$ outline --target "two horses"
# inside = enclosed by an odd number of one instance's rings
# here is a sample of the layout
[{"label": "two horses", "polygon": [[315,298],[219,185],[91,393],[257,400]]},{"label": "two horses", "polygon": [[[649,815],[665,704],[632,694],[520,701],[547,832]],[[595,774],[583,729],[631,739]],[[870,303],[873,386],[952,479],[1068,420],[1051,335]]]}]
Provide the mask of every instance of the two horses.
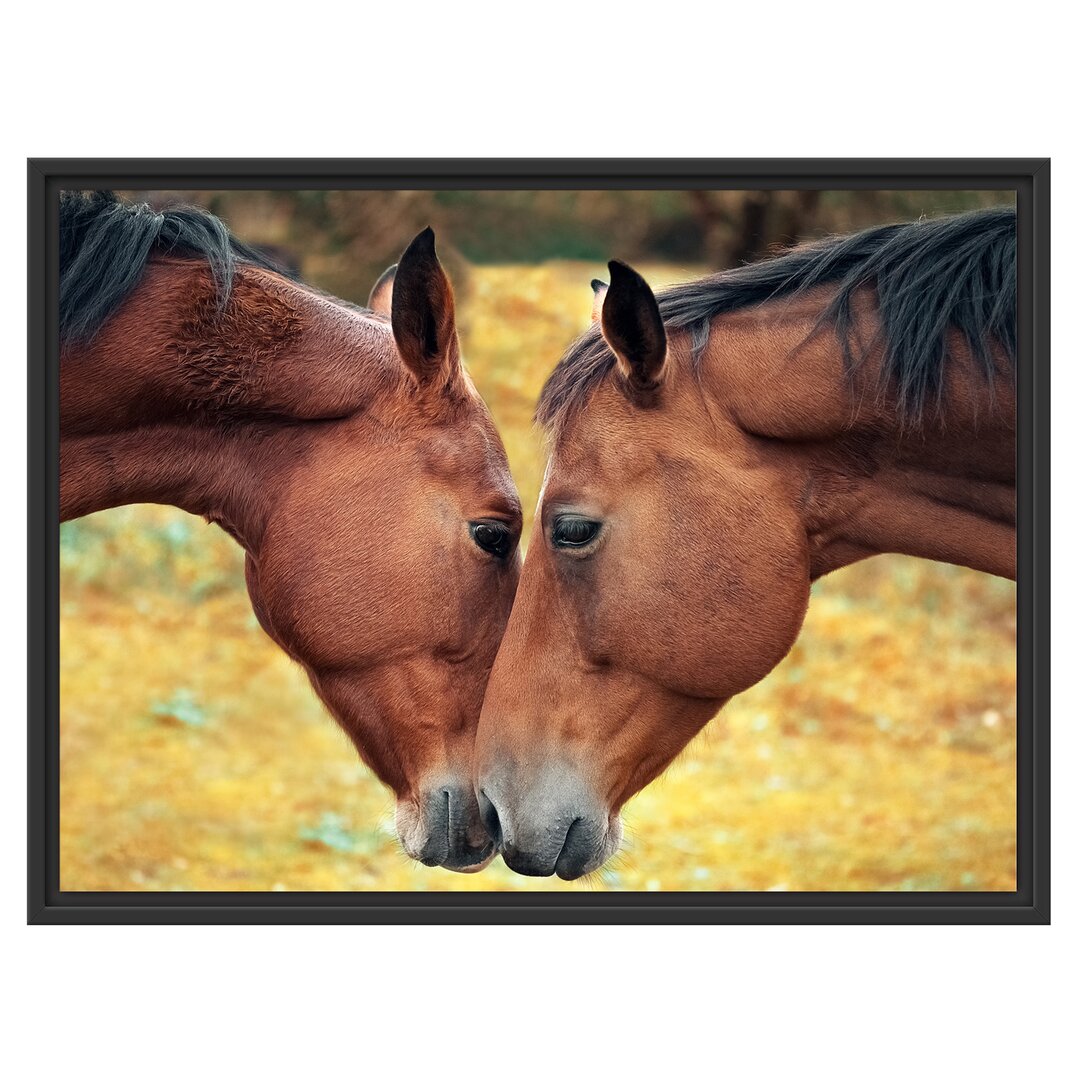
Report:
[{"label": "two horses", "polygon": [[595,326],[566,353],[543,391],[537,417],[551,432],[551,453],[533,539],[518,584],[520,510],[497,432],[460,363],[451,289],[425,230],[359,311],[287,279],[205,213],[127,207],[105,197],[71,196],[62,205],[61,497],[64,518],[131,501],[167,501],[221,523],[246,549],[250,599],[265,630],[308,671],[314,687],[376,773],[396,792],[401,843],[414,858],[460,870],[482,868],[498,849],[514,871],[572,879],[595,870],[620,846],[620,807],[664,768],[726,701],[768,674],[796,640],[815,578],[873,554],[897,551],[1015,577],[1015,213],[1003,210],[871,230],[666,291],[657,296],[633,269],[614,261],[609,287],[596,282]]}]

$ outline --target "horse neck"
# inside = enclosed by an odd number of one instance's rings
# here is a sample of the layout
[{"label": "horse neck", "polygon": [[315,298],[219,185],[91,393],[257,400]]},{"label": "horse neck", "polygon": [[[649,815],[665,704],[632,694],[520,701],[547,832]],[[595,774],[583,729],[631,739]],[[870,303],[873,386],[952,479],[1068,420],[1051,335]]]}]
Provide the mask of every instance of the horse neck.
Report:
[{"label": "horse neck", "polygon": [[930,419],[921,430],[852,431],[840,434],[828,445],[805,455],[807,464],[804,512],[810,544],[813,578],[881,552],[905,554],[968,567],[1016,579],[1014,426],[1000,415],[988,415],[981,423],[962,410],[958,423],[955,410],[946,408],[939,419]]},{"label": "horse neck", "polygon": [[347,310],[263,271],[246,270],[238,275],[226,311],[217,310],[215,285],[204,265],[163,261],[148,266],[142,283],[88,345],[63,350],[61,366],[61,520],[137,501],[169,504],[220,522],[249,550],[253,550],[282,473],[298,455],[293,444],[308,437],[315,425],[299,422],[348,416],[378,392],[377,378],[361,358],[372,353],[372,335],[388,338],[388,332]]},{"label": "horse neck", "polygon": [[249,550],[256,548],[267,508],[262,494],[276,489],[272,473],[280,454],[259,454],[259,444],[273,439],[269,430],[262,439],[249,432],[243,433],[179,423],[159,423],[106,434],[62,437],[60,463],[61,521],[133,502],[169,504],[220,523]]},{"label": "horse neck", "polygon": [[[899,553],[965,566],[1015,579],[1015,392],[1002,355],[999,378],[988,384],[960,336],[950,336],[940,408],[931,402],[922,419],[905,419],[893,395],[881,390],[881,352],[871,353],[852,375],[847,370],[838,340],[830,331],[808,337],[821,306],[770,318],[767,309],[743,319],[717,320],[708,346],[718,354],[705,360],[718,399],[744,431],[760,440],[767,456],[778,466],[807,531],[812,579],[875,554]],[[872,340],[877,326],[869,304],[859,310],[856,331],[861,340]]]}]

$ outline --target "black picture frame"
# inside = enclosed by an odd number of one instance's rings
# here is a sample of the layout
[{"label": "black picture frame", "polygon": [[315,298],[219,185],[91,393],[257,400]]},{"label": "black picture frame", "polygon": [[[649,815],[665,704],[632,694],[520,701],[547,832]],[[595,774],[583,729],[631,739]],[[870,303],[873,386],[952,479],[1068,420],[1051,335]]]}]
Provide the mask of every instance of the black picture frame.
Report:
[{"label": "black picture frame", "polygon": [[[1050,164],[1048,159],[577,159],[371,159],[36,159],[28,161],[28,922],[35,924],[172,923],[1048,923],[1050,919],[1049,444]],[[72,893],[59,890],[59,587],[58,194],[62,189],[146,188],[237,188],[715,189],[734,188],[1015,189],[1018,219],[1017,602],[1017,891],[1013,893],[457,893]]]}]

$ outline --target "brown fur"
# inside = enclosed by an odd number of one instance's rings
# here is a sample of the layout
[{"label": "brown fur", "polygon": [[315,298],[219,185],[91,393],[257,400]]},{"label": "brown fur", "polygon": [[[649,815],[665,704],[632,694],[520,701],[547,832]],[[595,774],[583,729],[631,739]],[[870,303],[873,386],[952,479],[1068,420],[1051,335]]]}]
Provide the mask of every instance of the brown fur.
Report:
[{"label": "brown fur", "polygon": [[[523,821],[537,804],[551,805],[551,820],[531,823],[529,834],[554,845],[545,862],[513,845],[513,858],[550,874],[569,822],[593,817],[594,851],[576,853],[567,877],[593,869],[617,846],[619,808],[660,773],[729,698],[758,682],[786,655],[800,631],[814,578],[875,553],[900,552],[1015,577],[1015,400],[1004,356],[992,397],[962,340],[952,340],[941,415],[913,428],[880,390],[880,355],[873,353],[851,377],[832,332],[812,332],[830,293],[827,288],[796,301],[776,301],[716,318],[699,370],[694,371],[686,333],[671,336],[663,385],[647,409],[627,391],[615,368],[583,407],[556,427],[536,526],[511,616],[488,686],[477,739],[478,782],[503,832],[523,833]],[[550,539],[553,521],[568,510],[603,523],[603,532],[588,554],[556,548]],[[856,304],[860,339],[873,342],[877,331],[874,297],[865,292]],[[569,807],[536,794],[543,785],[573,795]]]},{"label": "brown fur", "polygon": [[216,411],[232,412],[258,408],[258,389],[274,376],[265,369],[276,361],[287,348],[295,346],[302,333],[303,323],[298,305],[289,299],[284,288],[279,296],[267,280],[259,281],[256,273],[241,272],[235,280],[227,305],[221,310],[216,283],[206,278],[195,282],[184,317],[167,347],[196,399],[208,403]]},{"label": "brown fur", "polygon": [[[485,683],[517,587],[518,554],[500,561],[475,545],[468,524],[477,518],[498,519],[519,530],[520,510],[499,436],[458,360],[450,288],[430,249],[426,269],[441,304],[442,330],[454,340],[437,386],[419,385],[402,361],[389,322],[332,301],[263,269],[241,267],[225,309],[219,311],[214,283],[205,264],[160,258],[151,261],[142,283],[88,346],[68,348],[61,362],[61,519],[145,500],[172,504],[220,524],[245,547],[247,583],[256,614],[267,633],[306,669],[313,685],[373,769],[398,797],[403,840],[412,855],[464,868],[487,845],[471,791],[471,753]],[[445,806],[449,788],[470,793],[441,825],[442,838],[429,836],[428,803]]]}]

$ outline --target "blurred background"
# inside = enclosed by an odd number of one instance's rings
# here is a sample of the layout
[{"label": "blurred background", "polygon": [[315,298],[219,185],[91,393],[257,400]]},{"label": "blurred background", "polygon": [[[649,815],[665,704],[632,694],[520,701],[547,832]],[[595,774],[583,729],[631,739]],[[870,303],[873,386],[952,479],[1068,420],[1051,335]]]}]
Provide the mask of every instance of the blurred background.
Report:
[{"label": "blurred background", "polygon": [[[595,876],[575,883],[515,876],[498,861],[479,875],[462,876],[412,863],[396,846],[391,799],[322,707],[302,674],[258,628],[244,589],[242,551],[218,528],[173,508],[136,505],[98,514],[61,526],[61,887],[65,890],[1013,890],[1015,886],[1015,585],[977,572],[896,556],[873,559],[817,582],[804,632],[790,655],[765,681],[730,704],[664,776],[629,803],[626,850]],[[530,525],[544,465],[542,439],[530,420],[542,383],[568,344],[589,325],[592,277],[604,277],[609,257],[631,260],[656,287],[758,259],[803,240],[878,224],[1013,202],[1013,192],[610,192],[437,192],[157,191],[123,193],[158,204],[184,202],[204,206],[318,287],[361,304],[375,279],[420,229],[431,223],[456,290],[465,360],[501,431]]]}]

